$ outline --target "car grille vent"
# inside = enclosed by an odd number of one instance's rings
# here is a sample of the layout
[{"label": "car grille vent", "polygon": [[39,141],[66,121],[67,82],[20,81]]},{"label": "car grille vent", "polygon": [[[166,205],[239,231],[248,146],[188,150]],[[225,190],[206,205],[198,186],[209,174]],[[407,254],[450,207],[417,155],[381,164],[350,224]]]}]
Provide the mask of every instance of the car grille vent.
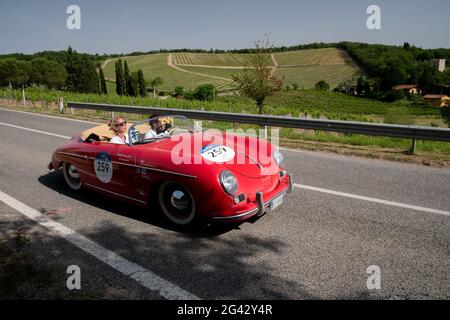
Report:
[{"label": "car grille vent", "polygon": [[243,194],[241,194],[238,196],[239,202],[243,202],[245,199],[245,195]]}]

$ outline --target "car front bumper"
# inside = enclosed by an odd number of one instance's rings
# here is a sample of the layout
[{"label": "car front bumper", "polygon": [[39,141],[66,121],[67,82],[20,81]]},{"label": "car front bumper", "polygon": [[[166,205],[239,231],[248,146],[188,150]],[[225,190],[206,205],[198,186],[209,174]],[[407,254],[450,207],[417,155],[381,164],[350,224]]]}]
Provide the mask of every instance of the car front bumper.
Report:
[{"label": "car front bumper", "polygon": [[212,219],[213,222],[236,222],[244,220],[256,215],[259,217],[270,211],[270,205],[273,200],[277,198],[286,194],[290,194],[293,189],[293,181],[292,174],[288,174],[288,186],[281,191],[276,194],[272,196],[267,200],[265,201],[264,197],[262,192],[256,192],[256,208],[245,212],[234,215],[228,216],[213,216]]}]

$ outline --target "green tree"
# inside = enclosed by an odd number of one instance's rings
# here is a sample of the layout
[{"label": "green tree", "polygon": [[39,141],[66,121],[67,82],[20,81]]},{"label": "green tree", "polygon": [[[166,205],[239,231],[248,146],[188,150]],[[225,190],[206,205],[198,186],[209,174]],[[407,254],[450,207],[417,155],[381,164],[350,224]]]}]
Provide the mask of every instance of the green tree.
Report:
[{"label": "green tree", "polygon": [[0,82],[8,85],[10,82],[15,88],[20,87],[27,84],[30,78],[31,70],[31,63],[27,61],[18,60],[14,58],[8,58],[0,61]]},{"label": "green tree", "polygon": [[193,94],[194,99],[202,101],[212,101],[214,98],[215,90],[216,90],[214,85],[210,84],[205,84],[198,86],[195,90]]},{"label": "green tree", "polygon": [[123,73],[122,60],[119,58],[117,62],[115,64],[116,85],[116,93],[121,96],[122,94],[123,96],[125,92],[124,83],[124,78]]},{"label": "green tree", "polygon": [[132,96],[134,95],[132,91],[133,91],[132,85],[132,81],[129,68],[126,60],[124,60],[124,75],[125,91],[125,95],[129,95]]},{"label": "green tree", "polygon": [[156,77],[150,82],[150,84],[153,89],[153,98],[156,98],[157,88],[163,84],[163,80],[160,76]]},{"label": "green tree", "polygon": [[326,81],[322,80],[320,81],[315,84],[315,89],[320,90],[329,90],[330,88],[330,86]]},{"label": "green tree", "polygon": [[139,94],[139,77],[138,72],[132,72],[129,78],[129,90],[128,94],[131,96],[138,96]]},{"label": "green tree", "polygon": [[70,47],[69,48],[67,54],[67,63],[66,65],[67,77],[65,85],[66,89],[70,91],[74,91],[82,93],[98,93],[100,90],[97,72],[96,71],[96,67],[93,61],[89,55],[82,54],[82,55],[79,54]]},{"label": "green tree", "polygon": [[359,95],[363,95],[367,96],[370,92],[370,85],[366,77],[362,76],[357,78],[357,83],[356,91]]},{"label": "green tree", "polygon": [[104,75],[104,73],[101,67],[99,67],[99,73],[100,89],[100,93],[105,94],[107,94],[107,90],[106,81]]},{"label": "green tree", "polygon": [[83,93],[96,93],[100,92],[99,80],[94,63],[88,58],[83,56],[78,58],[79,62],[79,65],[77,69],[78,75],[80,81],[77,86],[76,91]]},{"label": "green tree", "polygon": [[44,59],[46,58],[35,58],[31,60],[31,66],[30,81],[33,83],[47,86],[50,89],[61,89],[65,82],[67,78],[67,72],[63,65],[55,61]]},{"label": "green tree", "polygon": [[66,80],[65,85],[66,90],[71,91],[76,91],[76,84],[78,80],[77,78],[76,71],[76,54],[70,46],[69,47],[67,53],[67,59],[66,66],[67,76]]},{"label": "green tree", "polygon": [[255,101],[259,114],[263,114],[264,104],[267,98],[272,96],[283,88],[284,77],[282,80],[275,78],[272,71],[271,52],[271,46],[267,37],[265,41],[256,41],[255,44],[256,47],[249,56],[244,69],[241,73],[232,76],[237,90],[243,95]]},{"label": "green tree", "polygon": [[139,94],[142,98],[143,97],[147,96],[147,92],[146,83],[143,72],[140,68],[138,71],[138,80]]},{"label": "green tree", "polygon": [[419,65],[419,69],[418,74],[419,74],[417,83],[420,88],[423,92],[424,93],[434,93],[435,88],[438,86],[438,79],[439,77],[438,72],[435,66],[432,62],[424,62]]},{"label": "green tree", "polygon": [[183,97],[185,93],[184,87],[180,86],[176,86],[178,87],[175,87],[174,92],[174,96],[177,97]]}]

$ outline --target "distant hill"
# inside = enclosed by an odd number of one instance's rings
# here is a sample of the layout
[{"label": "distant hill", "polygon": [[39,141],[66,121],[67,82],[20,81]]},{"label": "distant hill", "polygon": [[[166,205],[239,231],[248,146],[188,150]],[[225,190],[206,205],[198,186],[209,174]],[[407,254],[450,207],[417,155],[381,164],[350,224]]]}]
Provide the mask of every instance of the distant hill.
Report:
[{"label": "distant hill", "polygon": [[[142,69],[147,80],[151,80],[157,76],[163,77],[164,83],[161,88],[165,90],[172,90],[177,86],[182,86],[187,89],[192,89],[201,84],[208,83],[214,84],[219,91],[232,89],[232,75],[241,71],[245,66],[248,54],[240,53],[209,53],[175,52],[168,53],[151,54],[121,57],[128,62],[131,71]],[[275,76],[285,78],[286,85],[296,85],[300,88],[312,88],[319,80],[325,80],[333,87],[343,82],[356,81],[357,76],[362,72],[345,51],[337,48],[320,48],[318,49],[308,49],[284,52],[276,52],[272,54],[272,66]],[[114,63],[118,58],[106,60],[103,67],[106,78],[113,81],[115,77]]]}]

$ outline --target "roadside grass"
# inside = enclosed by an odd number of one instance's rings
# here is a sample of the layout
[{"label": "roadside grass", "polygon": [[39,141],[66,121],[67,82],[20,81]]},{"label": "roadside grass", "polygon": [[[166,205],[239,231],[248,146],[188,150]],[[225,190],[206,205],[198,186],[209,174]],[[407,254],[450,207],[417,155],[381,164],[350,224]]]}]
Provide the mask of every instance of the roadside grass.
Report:
[{"label": "roadside grass", "polygon": [[[330,142],[346,145],[365,146],[396,149],[406,151],[410,149],[411,145],[411,140],[398,138],[387,137],[369,136],[357,134],[333,133],[328,133],[317,131],[306,130],[303,132],[294,132],[294,129],[282,129],[281,132],[280,137],[285,138],[329,143]],[[422,152],[435,153],[450,156],[450,143],[435,141],[427,141],[417,140],[417,152]]]}]

